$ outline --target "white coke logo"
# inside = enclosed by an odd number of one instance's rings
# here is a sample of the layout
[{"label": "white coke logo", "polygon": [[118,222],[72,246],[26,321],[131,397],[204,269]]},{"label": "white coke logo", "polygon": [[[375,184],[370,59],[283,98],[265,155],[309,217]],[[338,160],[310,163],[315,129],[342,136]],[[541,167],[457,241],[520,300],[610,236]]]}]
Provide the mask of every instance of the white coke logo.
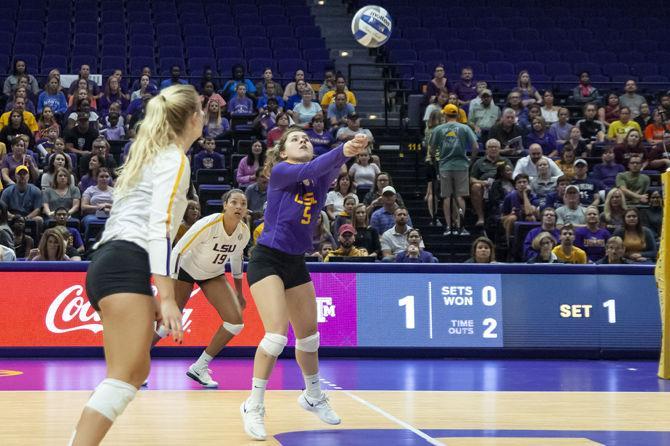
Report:
[{"label": "white coke logo", "polygon": [[[54,300],[47,311],[45,319],[46,326],[48,330],[54,333],[64,333],[79,330],[89,330],[96,334],[103,330],[99,315],[91,308],[91,304],[82,296],[83,288],[81,285],[74,285],[62,291]],[[76,318],[83,324],[68,328],[60,328],[55,324],[57,323],[56,316],[60,311],[58,322],[69,323]],[[95,321],[95,323],[86,323],[90,321]]]},{"label": "white coke logo", "polygon": [[[100,317],[96,311],[92,308],[90,302],[82,296],[83,288],[81,285],[73,285],[60,293],[50,305],[45,317],[45,323],[48,330],[53,333],[63,333],[81,330],[89,330],[94,333],[100,333],[103,329]],[[182,322],[182,326],[185,331],[190,328],[192,322],[189,319],[193,309],[184,309]],[[67,328],[62,328],[57,325],[57,321],[64,324],[69,323],[76,319],[82,324]],[[191,293],[191,297],[195,296],[201,289],[197,288]],[[154,295],[157,294],[154,286]],[[92,323],[87,323],[91,321],[95,321]]]}]

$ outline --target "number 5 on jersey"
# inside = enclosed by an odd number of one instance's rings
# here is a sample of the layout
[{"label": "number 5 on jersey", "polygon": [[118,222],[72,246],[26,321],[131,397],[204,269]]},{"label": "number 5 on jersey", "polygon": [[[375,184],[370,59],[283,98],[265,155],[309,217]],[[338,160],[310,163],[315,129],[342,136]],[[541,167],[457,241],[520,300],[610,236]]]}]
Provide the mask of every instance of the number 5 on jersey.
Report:
[{"label": "number 5 on jersey", "polygon": [[312,217],[311,212],[313,207],[317,202],[314,197],[314,192],[309,192],[302,195],[296,193],[294,200],[295,202],[305,206],[303,212],[303,217],[300,221],[301,224],[307,225],[311,223],[311,219]]}]

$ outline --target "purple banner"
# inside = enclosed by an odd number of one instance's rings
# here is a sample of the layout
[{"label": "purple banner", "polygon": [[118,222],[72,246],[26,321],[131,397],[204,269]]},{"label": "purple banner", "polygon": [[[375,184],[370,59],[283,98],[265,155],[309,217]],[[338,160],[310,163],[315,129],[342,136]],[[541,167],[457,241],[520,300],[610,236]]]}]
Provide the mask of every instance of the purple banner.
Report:
[{"label": "purple banner", "polygon": [[[311,273],[316,293],[318,321],[318,327],[320,334],[320,345],[325,346],[357,346],[357,326],[356,319],[357,315],[356,296],[356,273]],[[292,329],[288,330],[289,345],[295,345],[295,336]]]}]

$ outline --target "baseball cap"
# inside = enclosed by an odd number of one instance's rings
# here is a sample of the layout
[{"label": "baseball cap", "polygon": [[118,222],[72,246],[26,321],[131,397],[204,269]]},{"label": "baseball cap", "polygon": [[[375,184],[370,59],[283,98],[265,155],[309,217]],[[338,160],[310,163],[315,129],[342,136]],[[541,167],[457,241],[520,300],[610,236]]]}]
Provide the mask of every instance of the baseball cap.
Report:
[{"label": "baseball cap", "polygon": [[447,115],[458,115],[459,111],[458,107],[456,105],[452,104],[447,104],[443,109],[443,113]]},{"label": "baseball cap", "polygon": [[573,190],[577,193],[581,193],[580,192],[579,188],[575,185],[570,185],[568,186],[567,186],[565,191],[566,193],[572,190]]},{"label": "baseball cap", "polygon": [[29,170],[27,166],[23,165],[20,165],[15,168],[15,174],[19,174],[22,171],[26,171],[24,172],[29,173]]},{"label": "baseball cap", "polygon": [[356,113],[352,113],[348,115],[347,114],[347,119],[354,120],[355,120],[359,118],[359,115]]},{"label": "baseball cap", "polygon": [[480,97],[483,96],[492,96],[492,94],[491,90],[487,89],[485,89],[480,93]]},{"label": "baseball cap", "polygon": [[345,232],[349,232],[355,235],[356,233],[356,231],[352,224],[345,224],[339,227],[338,234],[341,235],[345,233]]},{"label": "baseball cap", "polygon": [[588,164],[586,160],[582,159],[578,159],[574,161],[573,166],[578,166],[576,165],[582,164],[588,166]]},{"label": "baseball cap", "polygon": [[387,193],[396,194],[396,191],[393,186],[385,186],[382,190],[382,195]]}]

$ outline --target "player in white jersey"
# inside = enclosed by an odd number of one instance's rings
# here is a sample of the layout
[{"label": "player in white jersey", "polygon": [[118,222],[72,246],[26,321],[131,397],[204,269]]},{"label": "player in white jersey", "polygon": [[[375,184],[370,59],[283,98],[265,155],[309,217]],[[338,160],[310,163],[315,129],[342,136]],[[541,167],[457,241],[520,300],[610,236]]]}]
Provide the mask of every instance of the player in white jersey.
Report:
[{"label": "player in white jersey", "polygon": [[[218,387],[218,383],[212,379],[208,366],[210,361],[219,354],[226,344],[244,329],[242,311],[246,305],[243,293],[243,252],[250,239],[250,231],[243,219],[247,214],[247,201],[244,192],[238,189],[232,189],[223,195],[223,212],[203,217],[191,226],[173,249],[172,277],[177,279],[175,286],[175,298],[181,310],[191,296],[194,282],[198,284],[206,298],[217,311],[223,322],[197,361],[189,367],[186,375],[208,388]],[[235,293],[225,276],[225,266],[230,261],[235,287]],[[157,334],[161,337],[167,335],[166,331],[159,328]]]},{"label": "player in white jersey", "polygon": [[[122,414],[149,373],[150,347],[156,320],[160,321],[179,343],[182,338],[181,312],[175,300],[175,283],[170,270],[171,246],[186,206],[186,194],[189,187],[190,169],[185,153],[203,130],[203,113],[197,92],[193,87],[180,85],[167,88],[148,102],[145,115],[115,188],[114,203],[101,240],[97,245],[86,276],[86,291],[92,306],[100,313],[104,331],[104,345],[107,374],[88,400],[69,445],[99,445],[118,416]],[[150,280],[152,275],[160,297],[160,309],[153,296]],[[165,439],[155,439],[159,444]]]}]

